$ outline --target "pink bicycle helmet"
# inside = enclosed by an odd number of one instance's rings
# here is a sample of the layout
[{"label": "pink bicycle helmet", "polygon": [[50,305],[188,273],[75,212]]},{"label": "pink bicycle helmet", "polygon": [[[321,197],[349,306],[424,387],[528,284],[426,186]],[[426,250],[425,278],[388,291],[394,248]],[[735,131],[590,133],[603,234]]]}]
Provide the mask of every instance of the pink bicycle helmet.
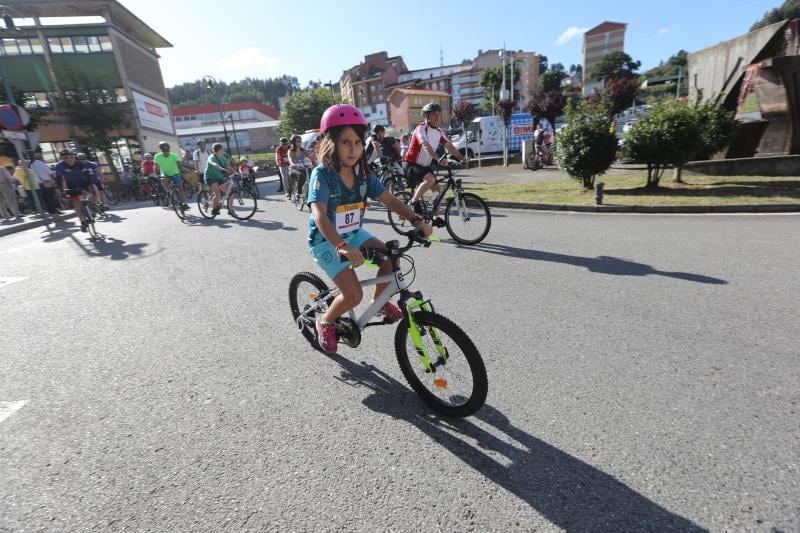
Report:
[{"label": "pink bicycle helmet", "polygon": [[369,127],[362,113],[354,106],[347,104],[335,104],[327,109],[322,116],[320,126],[320,133],[324,134],[329,128],[348,125],[351,126],[360,126]]}]

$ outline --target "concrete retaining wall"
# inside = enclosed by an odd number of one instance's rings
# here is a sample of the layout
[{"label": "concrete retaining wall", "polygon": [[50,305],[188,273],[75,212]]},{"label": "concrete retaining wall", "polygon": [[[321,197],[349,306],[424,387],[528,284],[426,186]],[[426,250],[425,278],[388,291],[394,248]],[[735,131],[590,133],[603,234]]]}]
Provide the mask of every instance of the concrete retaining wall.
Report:
[{"label": "concrete retaining wall", "polygon": [[691,162],[683,169],[687,172],[710,175],[731,176],[741,175],[762,176],[800,176],[800,155],[761,157],[750,158],[717,160]]}]

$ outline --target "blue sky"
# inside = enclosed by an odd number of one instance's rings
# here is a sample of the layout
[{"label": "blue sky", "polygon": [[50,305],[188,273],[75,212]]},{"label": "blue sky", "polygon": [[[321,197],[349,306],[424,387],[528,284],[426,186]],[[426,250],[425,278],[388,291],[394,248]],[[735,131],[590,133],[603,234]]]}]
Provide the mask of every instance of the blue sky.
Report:
[{"label": "blue sky", "polygon": [[[391,55],[402,55],[411,70],[438,65],[441,45],[445,64],[457,63],[466,58],[473,58],[479,49],[501,48],[530,50],[548,56],[551,63],[560,62],[567,66],[581,62],[582,32],[606,20],[628,23],[625,51],[642,62],[643,69],[655,66],[682,48],[692,52],[745,33],[766,11],[781,4],[783,0],[673,0],[653,2],[626,0],[606,1],[512,0],[500,3],[470,0],[430,2],[408,1],[352,1],[348,0],[289,2],[254,0],[120,0],[123,4],[172,43],[174,48],[160,50],[162,70],[167,87],[210,74],[230,82],[245,77],[273,77],[283,74],[296,75],[303,86],[310,80],[337,81],[343,70],[360,62],[365,54],[385,50]],[[502,9],[502,15],[489,9]]]}]

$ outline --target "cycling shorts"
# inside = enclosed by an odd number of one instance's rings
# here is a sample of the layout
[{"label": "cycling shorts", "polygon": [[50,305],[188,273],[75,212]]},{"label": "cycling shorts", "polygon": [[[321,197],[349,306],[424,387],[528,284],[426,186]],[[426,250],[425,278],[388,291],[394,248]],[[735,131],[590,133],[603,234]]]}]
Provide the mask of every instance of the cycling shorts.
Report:
[{"label": "cycling shorts", "polygon": [[436,175],[431,166],[423,166],[409,161],[407,164],[405,173],[410,187],[416,187],[423,179],[429,173]]},{"label": "cycling shorts", "polygon": [[178,174],[180,175],[170,176],[166,176],[162,175],[161,178],[164,179],[170,180],[174,185],[179,186],[183,183],[183,180],[182,175]]},{"label": "cycling shorts", "polygon": [[[339,257],[334,248],[326,239],[320,243],[309,247],[309,251],[314,259],[332,281],[341,272],[350,266],[350,262],[345,260],[341,262]],[[362,228],[341,236],[351,246],[357,248],[373,238],[373,234]]]}]

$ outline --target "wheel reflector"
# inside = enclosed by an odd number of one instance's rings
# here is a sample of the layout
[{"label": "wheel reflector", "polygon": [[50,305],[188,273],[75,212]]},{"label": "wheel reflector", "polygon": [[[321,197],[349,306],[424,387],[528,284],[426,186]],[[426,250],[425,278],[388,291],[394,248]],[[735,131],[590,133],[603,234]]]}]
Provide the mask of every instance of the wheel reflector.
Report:
[{"label": "wheel reflector", "polygon": [[447,380],[443,378],[435,378],[433,381],[435,387],[442,389],[447,388],[448,384]]},{"label": "wheel reflector", "polygon": [[313,291],[308,294],[309,299],[313,301],[317,299],[318,295],[319,294],[315,291]]}]

